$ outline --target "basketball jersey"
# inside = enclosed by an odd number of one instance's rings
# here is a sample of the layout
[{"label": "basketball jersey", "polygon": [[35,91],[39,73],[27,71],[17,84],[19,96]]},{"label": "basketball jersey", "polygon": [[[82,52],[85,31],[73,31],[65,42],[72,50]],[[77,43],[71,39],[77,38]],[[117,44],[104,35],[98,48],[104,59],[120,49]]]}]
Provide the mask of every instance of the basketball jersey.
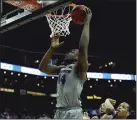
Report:
[{"label": "basketball jersey", "polygon": [[58,80],[57,83],[57,102],[56,107],[81,107],[81,105],[80,96],[83,89],[83,86],[84,80],[80,80],[80,79],[76,73],[75,69],[74,68],[74,64],[70,64],[72,65],[69,65],[62,69],[61,70],[59,74]]}]

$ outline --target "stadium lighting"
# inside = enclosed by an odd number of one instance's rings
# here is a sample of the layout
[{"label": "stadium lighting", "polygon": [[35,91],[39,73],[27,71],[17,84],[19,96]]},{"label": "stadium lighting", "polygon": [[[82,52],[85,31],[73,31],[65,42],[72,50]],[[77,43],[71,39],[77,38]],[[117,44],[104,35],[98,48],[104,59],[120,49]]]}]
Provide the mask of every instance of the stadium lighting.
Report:
[{"label": "stadium lighting", "polygon": [[91,63],[88,63],[89,66],[91,66]]},{"label": "stadium lighting", "polygon": [[99,66],[99,69],[102,69],[102,66]]},{"label": "stadium lighting", "polygon": [[109,65],[112,65],[113,63],[114,62],[109,62]]},{"label": "stadium lighting", "polygon": [[7,82],[7,78],[5,78],[5,82]]},{"label": "stadium lighting", "polygon": [[39,60],[36,60],[35,63],[39,63]]},{"label": "stadium lighting", "polygon": [[20,76],[20,73],[18,73],[18,76]]},{"label": "stadium lighting", "polygon": [[53,105],[53,102],[50,103]]},{"label": "stadium lighting", "polygon": [[111,87],[113,87],[112,83],[110,86]]}]

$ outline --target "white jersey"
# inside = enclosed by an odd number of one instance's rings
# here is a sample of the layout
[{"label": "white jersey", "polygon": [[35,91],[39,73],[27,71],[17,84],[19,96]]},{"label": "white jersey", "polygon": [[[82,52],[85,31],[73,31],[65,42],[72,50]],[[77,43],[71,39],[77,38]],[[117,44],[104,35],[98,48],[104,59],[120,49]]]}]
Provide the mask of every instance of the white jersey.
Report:
[{"label": "white jersey", "polygon": [[58,80],[57,83],[57,103],[56,107],[81,107],[81,105],[80,96],[83,89],[83,86],[84,80],[80,80],[80,79],[76,73],[75,69],[74,68],[74,64],[70,65],[69,65],[62,69],[61,70],[59,74]]}]

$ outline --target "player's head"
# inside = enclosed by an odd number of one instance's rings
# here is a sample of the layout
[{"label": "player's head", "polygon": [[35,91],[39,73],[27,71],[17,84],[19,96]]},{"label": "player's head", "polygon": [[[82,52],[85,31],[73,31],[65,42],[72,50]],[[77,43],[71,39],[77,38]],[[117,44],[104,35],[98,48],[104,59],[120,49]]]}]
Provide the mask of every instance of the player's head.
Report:
[{"label": "player's head", "polygon": [[77,49],[72,49],[70,52],[65,55],[65,61],[63,61],[67,64],[72,64],[76,62],[77,62],[78,58],[78,56],[79,50]]},{"label": "player's head", "polygon": [[125,102],[123,102],[117,107],[116,114],[125,113],[126,113],[126,117],[127,116],[131,113],[130,112],[131,109],[129,104]]},{"label": "player's head", "polygon": [[103,103],[100,105],[99,112],[99,113],[101,116],[106,113],[106,110],[105,103]]},{"label": "player's head", "polygon": [[130,105],[128,103],[124,102],[122,102],[117,108],[116,112],[123,112],[121,111],[129,112],[130,110]]}]

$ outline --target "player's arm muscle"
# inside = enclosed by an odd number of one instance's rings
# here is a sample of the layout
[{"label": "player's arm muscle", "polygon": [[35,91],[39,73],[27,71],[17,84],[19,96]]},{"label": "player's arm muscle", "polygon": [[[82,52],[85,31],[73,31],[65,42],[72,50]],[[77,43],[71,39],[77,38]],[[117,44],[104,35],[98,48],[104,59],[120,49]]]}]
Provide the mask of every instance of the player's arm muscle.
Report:
[{"label": "player's arm muscle", "polygon": [[42,72],[49,74],[54,74],[58,72],[59,71],[61,71],[59,70],[63,67],[62,66],[50,65],[48,64],[55,50],[54,48],[50,47],[49,49],[44,56],[41,61],[39,66],[39,70]]},{"label": "player's arm muscle", "polygon": [[90,18],[91,20],[90,16],[89,19],[88,17],[86,21],[85,21],[82,33],[79,44],[79,49],[78,62],[76,64],[76,72],[79,73],[79,76],[81,80],[85,80],[86,78],[86,74],[88,67],[88,51],[89,39],[89,35],[90,29],[89,31],[90,25]]},{"label": "player's arm muscle", "polygon": [[116,101],[112,99],[108,98],[105,100],[106,114],[110,114],[108,115],[113,114],[114,114],[115,110],[113,105],[117,104],[116,103]]},{"label": "player's arm muscle", "polygon": [[49,74],[53,74],[58,73],[63,66],[50,65],[48,64],[51,59],[52,56],[56,48],[57,48],[63,45],[65,43],[63,42],[59,43],[61,42],[59,42],[60,34],[55,32],[53,35],[52,39],[51,40],[51,46],[46,53],[42,59],[39,66],[39,70],[45,73]]}]

